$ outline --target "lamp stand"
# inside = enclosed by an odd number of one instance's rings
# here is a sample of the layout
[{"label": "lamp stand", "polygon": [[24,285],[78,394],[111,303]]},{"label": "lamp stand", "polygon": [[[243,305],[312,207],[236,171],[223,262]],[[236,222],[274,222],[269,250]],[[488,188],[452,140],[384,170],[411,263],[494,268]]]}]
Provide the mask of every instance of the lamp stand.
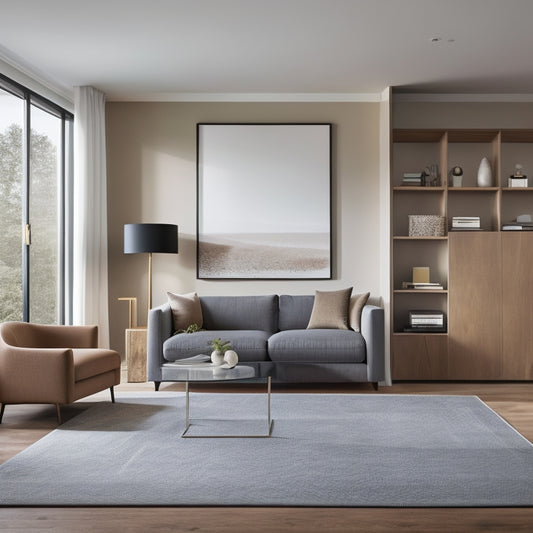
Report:
[{"label": "lamp stand", "polygon": [[152,307],[152,252],[149,252],[149,257],[148,278],[148,311],[150,311]]}]

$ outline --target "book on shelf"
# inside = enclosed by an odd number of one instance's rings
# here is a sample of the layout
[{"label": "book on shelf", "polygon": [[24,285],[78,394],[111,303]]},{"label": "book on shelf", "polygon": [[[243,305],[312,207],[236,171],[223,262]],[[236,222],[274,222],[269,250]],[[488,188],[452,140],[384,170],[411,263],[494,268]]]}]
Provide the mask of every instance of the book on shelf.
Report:
[{"label": "book on shelf", "polygon": [[416,317],[444,317],[444,312],[440,310],[427,310],[423,309],[425,310],[410,310],[409,312],[409,316]]},{"label": "book on shelf", "polygon": [[424,290],[426,289],[431,290],[443,290],[443,285],[439,283],[433,282],[411,282],[403,281],[402,284],[402,289],[406,289],[413,290],[411,289]]},{"label": "book on shelf", "polygon": [[446,333],[447,331],[446,326],[441,326],[443,327],[407,327],[402,330],[406,333]]},{"label": "book on shelf", "polygon": [[480,228],[480,216],[472,216],[468,217],[460,216],[452,217],[452,229],[463,228]]},{"label": "book on shelf", "polygon": [[409,311],[409,327],[425,328],[438,327],[445,327],[445,317],[443,311],[421,310],[419,311]]},{"label": "book on shelf", "polygon": [[529,223],[522,223],[512,222],[510,223],[506,223],[502,224],[502,228],[501,226],[502,231],[531,231],[533,230],[533,226]]},{"label": "book on shelf", "polygon": [[414,178],[421,179],[425,177],[425,173],[423,172],[415,172],[411,173],[407,172],[403,174],[403,178],[406,179],[412,179]]},{"label": "book on shelf", "polygon": [[444,326],[444,317],[429,317],[427,318],[410,318],[410,327],[423,327]]}]

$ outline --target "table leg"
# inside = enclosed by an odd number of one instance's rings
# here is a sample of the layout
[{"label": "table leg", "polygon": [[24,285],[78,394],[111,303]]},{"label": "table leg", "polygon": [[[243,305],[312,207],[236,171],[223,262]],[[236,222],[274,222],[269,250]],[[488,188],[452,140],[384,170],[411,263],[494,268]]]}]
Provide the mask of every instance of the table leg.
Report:
[{"label": "table leg", "polygon": [[267,434],[270,436],[272,423],[271,422],[271,378],[272,377],[268,376],[267,381],[268,401],[268,409],[267,424],[268,422],[267,430]]},{"label": "table leg", "polygon": [[187,381],[185,382],[186,398],[186,426],[185,430],[186,432],[189,428],[190,424],[189,407],[189,382]]}]

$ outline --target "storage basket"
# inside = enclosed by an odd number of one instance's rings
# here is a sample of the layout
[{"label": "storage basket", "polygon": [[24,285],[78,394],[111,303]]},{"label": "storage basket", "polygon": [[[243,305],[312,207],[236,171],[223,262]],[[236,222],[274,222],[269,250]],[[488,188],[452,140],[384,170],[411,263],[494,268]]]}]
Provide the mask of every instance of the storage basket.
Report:
[{"label": "storage basket", "polygon": [[445,236],[445,217],[438,215],[408,215],[409,221],[409,236],[417,237],[422,236]]}]

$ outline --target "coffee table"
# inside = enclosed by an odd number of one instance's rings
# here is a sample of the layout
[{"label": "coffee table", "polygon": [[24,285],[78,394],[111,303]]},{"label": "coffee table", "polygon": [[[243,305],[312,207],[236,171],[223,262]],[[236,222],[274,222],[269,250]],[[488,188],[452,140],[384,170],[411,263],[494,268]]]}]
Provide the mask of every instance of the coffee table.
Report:
[{"label": "coffee table", "polygon": [[[265,438],[271,436],[273,423],[271,416],[271,376],[260,376],[258,368],[252,365],[240,364],[230,369],[227,365],[214,365],[210,363],[185,364],[181,363],[166,363],[162,367],[164,381],[185,382],[186,404],[186,422],[185,429],[181,435],[182,438]],[[194,422],[200,419],[190,419],[190,396],[189,383],[212,383],[239,382],[265,382],[267,386],[267,414],[265,426],[266,431],[262,431],[257,434],[194,434]]]}]

